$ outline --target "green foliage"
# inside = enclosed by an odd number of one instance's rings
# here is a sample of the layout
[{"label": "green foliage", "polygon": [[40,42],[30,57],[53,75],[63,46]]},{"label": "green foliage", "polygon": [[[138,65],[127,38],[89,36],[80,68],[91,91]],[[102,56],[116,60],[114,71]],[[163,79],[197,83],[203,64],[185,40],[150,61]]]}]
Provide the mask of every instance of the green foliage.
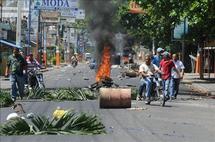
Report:
[{"label": "green foliage", "polygon": [[37,88],[33,88],[29,90],[29,93],[27,99],[40,99],[46,97],[48,95],[50,95],[50,92],[49,92],[44,89]]},{"label": "green foliage", "polygon": [[0,135],[27,135],[31,134],[38,135],[60,135],[60,134],[64,135],[75,134],[84,135],[101,134],[105,133],[104,126],[96,115],[91,115],[84,113],[76,114],[78,113],[73,112],[69,112],[64,114],[61,118],[57,119],[51,118],[53,119],[49,120],[50,119],[44,116],[36,115],[31,119],[28,121],[26,121],[20,118],[15,118],[8,121],[0,127]]},{"label": "green foliage", "polygon": [[131,98],[132,100],[136,100],[136,99],[138,95],[138,89],[136,88],[132,88],[131,91]]},{"label": "green foliage", "polygon": [[0,135],[25,135],[30,134],[30,127],[28,123],[23,119],[19,117],[15,117],[17,118],[13,118],[9,120],[4,124],[0,126]]},{"label": "green foliage", "polygon": [[52,57],[51,60],[52,64],[55,65],[56,65],[56,57]]},{"label": "green foliage", "polygon": [[122,4],[118,11],[118,20],[123,26],[129,34],[137,38],[141,38],[146,40],[154,38],[158,41],[162,41],[163,46],[169,45],[171,41],[171,32],[176,25],[186,18],[188,19],[190,32],[192,33],[193,38],[198,39],[205,34],[210,34],[215,33],[215,27],[214,23],[215,21],[215,17],[213,12],[215,8],[215,2],[211,0],[168,0],[170,1],[158,0],[154,1],[148,0],[135,0],[141,7],[144,10],[145,14],[135,14],[129,13],[128,3]]},{"label": "green foliage", "polygon": [[7,107],[12,105],[13,103],[13,102],[10,96],[10,93],[6,91],[0,90],[0,107]]},{"label": "green foliage", "polygon": [[47,91],[43,89],[35,88],[33,88],[30,92],[28,96],[28,99],[40,99],[51,100],[56,101],[54,100],[61,101],[67,100],[74,101],[82,101],[90,99],[94,99],[98,97],[97,96],[96,93],[93,92],[88,89],[80,88],[76,88],[60,89],[52,91]]},{"label": "green foliage", "polygon": [[74,88],[71,88],[67,89],[61,89],[51,92],[48,96],[47,94],[46,99],[51,100],[70,100],[77,101],[77,100],[81,101],[89,99],[94,99],[96,98],[96,94],[89,90],[85,89]]},{"label": "green foliage", "polygon": [[84,20],[79,20],[75,19],[77,20],[73,23],[72,22],[70,26],[73,27],[77,28],[78,29],[85,29],[87,26],[87,22],[84,18]]}]

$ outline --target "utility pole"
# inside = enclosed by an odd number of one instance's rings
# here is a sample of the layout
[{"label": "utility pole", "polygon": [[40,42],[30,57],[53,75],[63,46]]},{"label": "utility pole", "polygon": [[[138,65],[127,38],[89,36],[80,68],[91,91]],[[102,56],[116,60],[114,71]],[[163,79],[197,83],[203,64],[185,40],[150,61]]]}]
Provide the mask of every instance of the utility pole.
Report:
[{"label": "utility pole", "polygon": [[2,19],[3,7],[3,1],[1,0],[1,21],[0,22],[4,21]]},{"label": "utility pole", "polygon": [[154,56],[155,54],[155,38],[153,36],[152,41],[152,50]]},{"label": "utility pole", "polygon": [[48,29],[45,25],[44,30],[44,44],[43,55],[43,59],[45,67],[47,67],[47,33]]},{"label": "utility pole", "polygon": [[70,36],[71,34],[70,29],[68,26],[67,33],[67,63],[71,63],[70,50]]},{"label": "utility pole", "polygon": [[186,21],[186,17],[184,20],[183,36],[182,43],[182,62],[185,62],[185,34],[187,29],[186,28],[186,23],[187,25]]},{"label": "utility pole", "polygon": [[[60,53],[59,49],[60,43],[60,37],[59,33],[60,35],[59,30],[59,24],[57,24],[57,32],[56,37],[57,35],[56,39],[56,43],[57,41],[56,46],[56,66],[59,66],[60,64]],[[59,21],[60,21],[60,20],[59,19]]]},{"label": "utility pole", "polygon": [[28,21],[28,48],[27,53],[28,55],[31,45],[31,40],[30,36],[31,32],[31,10],[32,0],[29,0],[29,8]]},{"label": "utility pole", "polygon": [[36,49],[36,53],[38,61],[40,61],[40,57],[38,53],[38,51],[40,48],[40,35],[39,37],[40,31],[40,17],[41,11],[39,8],[38,13],[38,25],[37,29],[38,27],[37,32],[37,40]]},{"label": "utility pole", "polygon": [[16,45],[19,46],[21,45],[21,22],[22,16],[21,18],[22,7],[22,3],[23,1],[22,0],[18,0],[17,7],[17,16],[16,31]]}]

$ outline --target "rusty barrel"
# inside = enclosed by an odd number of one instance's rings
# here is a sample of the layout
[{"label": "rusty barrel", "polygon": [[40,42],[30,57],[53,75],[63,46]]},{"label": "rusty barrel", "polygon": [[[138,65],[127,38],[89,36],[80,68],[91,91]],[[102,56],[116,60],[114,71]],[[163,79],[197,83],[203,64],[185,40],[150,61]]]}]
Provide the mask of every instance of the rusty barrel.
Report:
[{"label": "rusty barrel", "polygon": [[129,88],[100,88],[99,92],[100,94],[99,100],[100,106],[100,108],[130,108],[131,106],[131,89]]}]

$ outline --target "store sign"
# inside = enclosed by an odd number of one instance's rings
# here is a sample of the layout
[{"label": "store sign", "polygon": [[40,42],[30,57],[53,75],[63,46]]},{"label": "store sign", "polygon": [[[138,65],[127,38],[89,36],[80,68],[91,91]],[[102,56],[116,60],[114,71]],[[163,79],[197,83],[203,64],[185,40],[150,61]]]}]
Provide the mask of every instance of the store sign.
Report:
[{"label": "store sign", "polygon": [[38,9],[50,10],[61,9],[66,9],[77,8],[78,6],[78,0],[36,0],[35,3],[35,8]]}]

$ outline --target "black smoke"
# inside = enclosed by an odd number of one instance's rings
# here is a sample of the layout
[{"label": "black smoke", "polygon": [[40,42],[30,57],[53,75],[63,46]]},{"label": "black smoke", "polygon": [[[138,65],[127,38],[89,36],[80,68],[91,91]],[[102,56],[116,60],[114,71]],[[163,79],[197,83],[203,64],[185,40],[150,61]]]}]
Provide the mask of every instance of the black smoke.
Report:
[{"label": "black smoke", "polygon": [[114,39],[114,26],[113,24],[114,16],[116,13],[117,8],[115,4],[111,1],[113,0],[80,0],[80,4],[83,9],[85,9],[85,11],[88,23],[88,28],[92,36],[96,42],[96,55],[98,63],[100,62],[101,54],[103,50],[104,46],[104,45],[108,44],[112,48],[112,52],[114,52],[113,37]]}]

